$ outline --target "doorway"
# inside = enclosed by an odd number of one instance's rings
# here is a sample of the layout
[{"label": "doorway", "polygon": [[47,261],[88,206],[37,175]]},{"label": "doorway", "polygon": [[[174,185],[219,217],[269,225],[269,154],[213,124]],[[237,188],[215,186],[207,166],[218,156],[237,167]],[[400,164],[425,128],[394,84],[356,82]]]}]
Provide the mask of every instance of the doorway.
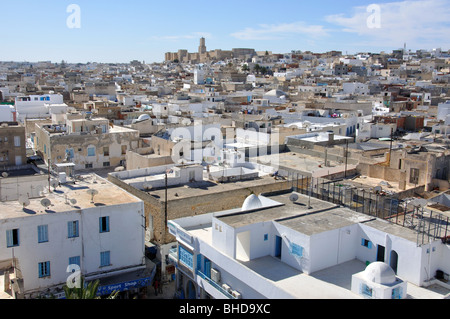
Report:
[{"label": "doorway", "polygon": [[385,260],[385,247],[381,245],[377,245],[377,261],[384,262]]},{"label": "doorway", "polygon": [[196,291],[195,286],[191,280],[189,280],[187,285],[186,292],[187,299],[196,299]]},{"label": "doorway", "polygon": [[275,257],[280,258],[281,260],[282,244],[282,238],[280,236],[276,236],[275,239]]},{"label": "doorway", "polygon": [[394,271],[396,275],[397,273],[398,259],[398,255],[396,251],[394,250],[392,250],[390,254],[390,266]]}]

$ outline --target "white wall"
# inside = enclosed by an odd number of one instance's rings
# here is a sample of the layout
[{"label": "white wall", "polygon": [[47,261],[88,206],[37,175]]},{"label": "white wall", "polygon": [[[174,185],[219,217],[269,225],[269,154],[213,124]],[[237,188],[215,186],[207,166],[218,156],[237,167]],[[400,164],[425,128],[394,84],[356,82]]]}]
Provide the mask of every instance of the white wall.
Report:
[{"label": "white wall", "polygon": [[[143,202],[137,202],[118,205],[109,205],[80,210],[57,213],[41,213],[24,217],[4,220],[0,225],[0,233],[3,239],[7,229],[19,228],[19,246],[14,248],[14,255],[19,261],[19,266],[23,275],[25,292],[37,289],[41,290],[54,285],[65,284],[69,275],[66,271],[68,266],[69,257],[81,256],[82,275],[87,275],[115,270],[126,267],[135,266],[143,264],[144,251]],[[67,221],[79,220],[79,238],[68,238],[68,230]],[[50,261],[50,267],[51,277],[38,278],[38,262]],[[37,225],[48,225],[48,233],[49,241],[44,243],[38,243]],[[12,248],[7,248],[5,240],[0,240],[0,260],[7,260],[12,258]],[[110,233],[99,233],[99,220],[100,216],[110,216]],[[100,268],[100,251],[111,251],[111,266]]]}]

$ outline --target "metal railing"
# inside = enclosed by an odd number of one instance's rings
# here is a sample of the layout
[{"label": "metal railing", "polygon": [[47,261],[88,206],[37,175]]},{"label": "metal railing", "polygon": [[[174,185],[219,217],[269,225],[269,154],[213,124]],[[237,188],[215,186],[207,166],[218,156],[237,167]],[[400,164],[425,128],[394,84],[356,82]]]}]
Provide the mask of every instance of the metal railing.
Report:
[{"label": "metal railing", "polygon": [[417,231],[417,246],[422,245],[438,239],[445,240],[449,240],[450,230],[450,225],[449,218],[444,215],[416,205],[410,198],[406,199],[399,199],[394,192],[379,192],[372,188],[349,185],[343,180],[334,181],[323,178],[314,178],[291,172],[286,177],[291,184],[292,190],[305,195],[346,207],[354,211],[386,220],[394,224]]},{"label": "metal railing", "polygon": [[196,270],[196,274],[206,281],[212,286],[219,291],[225,296],[230,299],[236,299],[235,297],[226,290],[219,285],[218,283],[214,282],[214,281],[199,270]]}]

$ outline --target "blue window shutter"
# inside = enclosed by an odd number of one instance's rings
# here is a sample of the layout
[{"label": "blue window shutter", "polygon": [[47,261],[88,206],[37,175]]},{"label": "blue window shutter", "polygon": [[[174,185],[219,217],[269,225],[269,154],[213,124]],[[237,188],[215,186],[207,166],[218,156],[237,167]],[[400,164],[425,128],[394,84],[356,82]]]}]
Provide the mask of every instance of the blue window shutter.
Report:
[{"label": "blue window shutter", "polygon": [[363,237],[361,240],[361,245],[364,246],[365,240]]},{"label": "blue window shutter", "polygon": [[105,252],[101,252],[100,257],[101,266],[109,266],[110,264],[110,251],[103,251]]},{"label": "blue window shutter", "polygon": [[110,231],[109,226],[109,216],[106,216],[106,231],[109,232]]},{"label": "blue window shutter", "polygon": [[205,260],[205,267],[204,271],[205,275],[209,278],[211,278],[211,264],[210,260],[206,259]]},{"label": "blue window shutter", "polygon": [[369,241],[368,244],[368,248],[371,249],[372,247],[372,242]]},{"label": "blue window shutter", "polygon": [[102,230],[102,217],[99,217],[99,231],[101,234]]},{"label": "blue window shutter", "polygon": [[197,270],[201,270],[201,264],[202,256],[203,255],[199,254],[197,256]]},{"label": "blue window shutter", "polygon": [[39,243],[48,242],[48,225],[39,225],[38,228],[38,241]]},{"label": "blue window shutter", "polygon": [[13,239],[12,230],[7,230],[6,233],[7,243],[7,247],[11,247],[13,244]]},{"label": "blue window shutter", "polygon": [[80,260],[80,256],[73,256],[75,257],[70,257],[69,260],[69,265],[73,265],[74,264],[80,266],[81,266]]}]

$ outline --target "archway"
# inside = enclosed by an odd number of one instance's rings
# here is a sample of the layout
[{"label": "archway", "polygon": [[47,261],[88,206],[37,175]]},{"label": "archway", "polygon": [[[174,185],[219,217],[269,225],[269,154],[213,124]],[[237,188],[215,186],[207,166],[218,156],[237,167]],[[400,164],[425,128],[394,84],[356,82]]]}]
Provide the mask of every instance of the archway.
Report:
[{"label": "archway", "polygon": [[398,255],[395,250],[392,250],[390,254],[390,266],[394,271],[397,274]]}]

